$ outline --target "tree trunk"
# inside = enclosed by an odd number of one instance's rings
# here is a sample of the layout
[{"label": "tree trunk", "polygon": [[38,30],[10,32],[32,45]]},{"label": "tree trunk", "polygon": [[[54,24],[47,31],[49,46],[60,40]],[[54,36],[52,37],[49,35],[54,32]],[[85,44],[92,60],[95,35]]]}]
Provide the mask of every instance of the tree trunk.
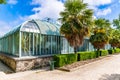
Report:
[{"label": "tree trunk", "polygon": [[99,49],[98,47],[97,51],[101,50]]},{"label": "tree trunk", "polygon": [[115,48],[116,47],[113,47],[113,51]]},{"label": "tree trunk", "polygon": [[74,47],[74,52],[76,55],[77,51],[77,47]]},{"label": "tree trunk", "polygon": [[96,56],[98,59],[99,55],[100,51],[99,53],[100,49],[98,47],[97,52],[97,56]]}]

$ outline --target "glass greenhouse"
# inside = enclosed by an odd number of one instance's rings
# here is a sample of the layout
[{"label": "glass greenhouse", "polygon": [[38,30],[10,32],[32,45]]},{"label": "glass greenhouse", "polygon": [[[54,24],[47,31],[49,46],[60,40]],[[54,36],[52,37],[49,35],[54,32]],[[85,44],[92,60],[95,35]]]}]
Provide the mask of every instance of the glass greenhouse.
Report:
[{"label": "glass greenhouse", "polygon": [[60,25],[59,27],[59,25],[48,21],[42,20],[31,20],[27,21],[23,23],[16,28],[6,34],[0,38],[0,51],[5,53],[8,54],[9,54],[20,57],[29,56],[35,56],[46,55],[59,54],[64,53],[73,52],[73,48],[69,46],[69,45],[64,37],[60,35],[59,30]]}]

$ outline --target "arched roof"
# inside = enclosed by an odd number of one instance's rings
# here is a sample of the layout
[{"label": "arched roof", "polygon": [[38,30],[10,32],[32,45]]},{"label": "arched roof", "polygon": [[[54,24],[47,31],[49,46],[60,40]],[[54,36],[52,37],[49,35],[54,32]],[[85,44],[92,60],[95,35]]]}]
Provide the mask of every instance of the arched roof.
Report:
[{"label": "arched roof", "polygon": [[42,34],[51,35],[60,35],[59,29],[60,25],[54,22],[54,23],[44,20],[35,19],[31,19],[33,20],[26,21],[15,28],[9,32],[4,35],[3,37],[5,37],[14,33],[18,31],[29,32],[33,32]]}]

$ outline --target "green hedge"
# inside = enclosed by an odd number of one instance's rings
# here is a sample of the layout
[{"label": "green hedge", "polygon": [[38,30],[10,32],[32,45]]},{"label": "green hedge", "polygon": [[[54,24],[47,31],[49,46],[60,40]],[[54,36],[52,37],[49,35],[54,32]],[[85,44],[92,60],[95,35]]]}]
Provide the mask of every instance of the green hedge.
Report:
[{"label": "green hedge", "polygon": [[120,49],[119,48],[115,48],[117,49],[114,49],[115,53],[120,53]]},{"label": "green hedge", "polygon": [[67,64],[70,64],[74,62],[77,62],[77,55],[75,54],[60,54],[58,55],[54,55],[54,61],[57,61],[55,63],[55,67],[61,67]]},{"label": "green hedge", "polygon": [[101,50],[101,55],[99,56],[104,56],[108,55],[108,50]]},{"label": "green hedge", "polygon": [[118,48],[114,49],[112,49],[108,50],[109,54],[111,54],[120,53],[120,49]]},{"label": "green hedge", "polygon": [[79,52],[76,54],[62,54],[54,55],[54,61],[57,61],[55,63],[55,67],[61,67],[68,64],[75,63],[73,62],[81,61],[89,59],[98,58],[100,56],[104,56],[108,55],[109,52],[109,54],[120,53],[120,49],[118,48],[114,49],[113,51],[113,49],[107,50],[93,51],[87,52],[88,51],[84,52]]},{"label": "green hedge", "polygon": [[96,58],[96,52],[92,52],[94,51],[90,52],[80,52],[76,53],[78,54],[78,61],[90,59]]},{"label": "green hedge", "polygon": [[109,50],[108,51],[109,54],[114,54],[115,52],[115,50],[111,49]]},{"label": "green hedge", "polygon": [[85,52],[80,52],[76,53],[78,54],[78,61],[86,60],[89,59],[98,58],[100,56],[104,56],[108,55],[108,51],[106,50],[100,50],[102,51],[97,51]]}]

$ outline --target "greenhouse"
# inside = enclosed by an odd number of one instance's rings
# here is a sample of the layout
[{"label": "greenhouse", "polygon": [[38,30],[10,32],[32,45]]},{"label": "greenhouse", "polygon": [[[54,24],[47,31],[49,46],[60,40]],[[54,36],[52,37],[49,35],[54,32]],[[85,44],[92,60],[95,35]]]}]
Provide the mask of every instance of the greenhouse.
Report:
[{"label": "greenhouse", "polygon": [[65,53],[68,53],[73,52],[73,48],[69,46],[69,45],[66,40],[61,34],[60,36],[59,27],[61,26],[56,23],[53,23],[48,20],[30,20],[28,21],[27,21],[23,23],[17,27],[0,38],[0,51],[6,54],[8,54],[20,57],[28,56],[32,56],[49,55]]}]

